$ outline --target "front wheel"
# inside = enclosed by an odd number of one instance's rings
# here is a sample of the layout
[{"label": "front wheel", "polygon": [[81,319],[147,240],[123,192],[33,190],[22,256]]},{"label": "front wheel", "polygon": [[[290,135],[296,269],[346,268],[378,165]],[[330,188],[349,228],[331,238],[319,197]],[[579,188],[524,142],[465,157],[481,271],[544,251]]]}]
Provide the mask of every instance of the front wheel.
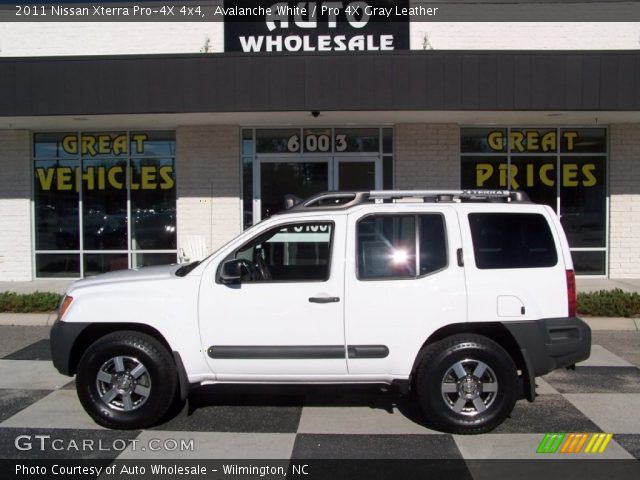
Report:
[{"label": "front wheel", "polygon": [[417,370],[417,391],[420,404],[428,418],[435,427],[447,432],[463,434],[472,434],[488,432],[503,422],[513,409],[517,396],[518,377],[515,365],[509,354],[497,343],[483,336],[472,334],[461,334],[451,336],[426,347],[423,358]]},{"label": "front wheel", "polygon": [[85,410],[98,424],[108,428],[131,429],[144,428],[152,425],[158,421],[166,414],[175,398],[177,390],[177,373],[173,359],[167,349],[157,340],[149,335],[132,331],[124,331],[109,334],[97,340],[86,350],[79,363],[76,382],[79,399]]}]

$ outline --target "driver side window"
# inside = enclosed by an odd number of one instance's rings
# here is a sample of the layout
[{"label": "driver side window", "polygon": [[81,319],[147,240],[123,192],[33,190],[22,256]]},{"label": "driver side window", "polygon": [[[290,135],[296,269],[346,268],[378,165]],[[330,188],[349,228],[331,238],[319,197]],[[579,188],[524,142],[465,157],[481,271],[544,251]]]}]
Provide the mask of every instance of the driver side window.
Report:
[{"label": "driver side window", "polygon": [[255,238],[236,251],[233,258],[243,261],[243,271],[241,281],[244,283],[277,281],[288,282],[327,281],[330,274],[330,265],[333,222],[314,222],[312,223],[298,223],[273,228]]}]

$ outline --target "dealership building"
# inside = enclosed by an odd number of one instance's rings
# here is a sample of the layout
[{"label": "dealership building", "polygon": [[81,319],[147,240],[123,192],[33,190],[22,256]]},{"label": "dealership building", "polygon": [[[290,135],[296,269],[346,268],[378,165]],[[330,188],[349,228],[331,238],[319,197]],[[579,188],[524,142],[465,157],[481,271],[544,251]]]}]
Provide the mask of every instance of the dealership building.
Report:
[{"label": "dealership building", "polygon": [[111,270],[176,262],[197,248],[209,253],[252,224],[281,210],[286,193],[304,197],[325,190],[422,189],[523,189],[535,201],[550,205],[561,217],[579,276],[640,279],[640,25],[636,23],[602,24],[470,24],[372,21],[355,29],[348,21],[328,28],[299,26],[293,21],[270,32],[265,22],[193,24],[5,24],[0,27],[0,157],[3,169],[0,178],[0,281],[27,281],[39,278],[78,278]]}]

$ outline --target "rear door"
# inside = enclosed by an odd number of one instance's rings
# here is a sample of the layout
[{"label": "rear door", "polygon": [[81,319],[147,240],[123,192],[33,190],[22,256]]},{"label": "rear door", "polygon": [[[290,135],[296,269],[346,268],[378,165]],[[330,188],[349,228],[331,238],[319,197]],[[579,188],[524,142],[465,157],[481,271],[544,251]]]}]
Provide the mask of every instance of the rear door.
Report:
[{"label": "rear door", "polygon": [[376,209],[375,213],[354,213],[349,215],[348,228],[347,264],[345,274],[345,326],[349,373],[356,375],[373,375],[390,374],[404,377],[409,374],[417,353],[426,339],[432,332],[445,325],[466,320],[466,298],[464,269],[457,264],[456,252],[461,246],[461,242],[456,212],[448,206],[425,206],[407,207],[399,214],[398,208]]}]

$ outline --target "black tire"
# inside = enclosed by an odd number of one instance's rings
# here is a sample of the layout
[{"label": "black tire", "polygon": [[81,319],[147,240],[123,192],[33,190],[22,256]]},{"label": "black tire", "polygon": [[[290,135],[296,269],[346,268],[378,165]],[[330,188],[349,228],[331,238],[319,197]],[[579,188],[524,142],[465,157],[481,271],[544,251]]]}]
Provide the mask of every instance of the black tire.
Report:
[{"label": "black tire", "polygon": [[77,371],[76,386],[80,401],[86,411],[98,424],[108,428],[125,429],[136,429],[148,427],[158,422],[165,415],[176,398],[178,383],[176,366],[172,357],[164,345],[150,335],[133,331],[124,331],[108,334],[95,341],[84,353],[80,360]]},{"label": "black tire", "polygon": [[517,398],[518,380],[516,367],[511,357],[499,344],[484,336],[473,334],[457,334],[427,346],[417,370],[417,392],[420,405],[431,424],[437,429],[447,432],[461,434],[476,434],[491,431],[506,419],[513,409]]}]

